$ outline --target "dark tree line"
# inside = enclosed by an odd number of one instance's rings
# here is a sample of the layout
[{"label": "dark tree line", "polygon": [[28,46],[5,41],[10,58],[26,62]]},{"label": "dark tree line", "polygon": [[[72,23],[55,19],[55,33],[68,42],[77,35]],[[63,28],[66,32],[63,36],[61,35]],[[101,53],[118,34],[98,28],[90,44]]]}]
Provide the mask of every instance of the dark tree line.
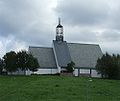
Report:
[{"label": "dark tree line", "polygon": [[114,55],[116,54],[111,55],[107,53],[103,55],[101,59],[98,59],[97,63],[96,68],[99,74],[101,74],[102,78],[115,79],[120,79],[120,55]]},{"label": "dark tree line", "polygon": [[2,59],[0,57],[0,75],[2,72],[4,67],[4,63]]},{"label": "dark tree line", "polygon": [[12,51],[7,53],[2,57],[4,58],[0,59],[0,70],[1,72],[5,70],[8,72],[13,73],[11,72],[15,72],[19,70],[26,72],[24,71],[28,70],[33,71],[37,71],[37,67],[38,69],[40,67],[36,58],[35,58],[30,54],[29,54],[25,51],[20,51],[16,53],[17,52]]}]

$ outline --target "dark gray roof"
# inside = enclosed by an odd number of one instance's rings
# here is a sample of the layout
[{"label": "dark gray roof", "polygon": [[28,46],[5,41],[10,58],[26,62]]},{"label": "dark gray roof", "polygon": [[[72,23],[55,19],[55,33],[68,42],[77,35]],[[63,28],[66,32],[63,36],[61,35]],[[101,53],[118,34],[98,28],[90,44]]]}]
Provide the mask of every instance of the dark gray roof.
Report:
[{"label": "dark gray roof", "polygon": [[69,48],[70,53],[72,60],[75,64],[75,67],[81,67],[85,68],[83,67],[88,68],[95,68],[96,63],[98,58],[99,58],[103,55],[101,50],[99,46],[100,45],[89,44],[85,44],[71,43],[67,43],[67,44]]},{"label": "dark gray roof", "polygon": [[[66,43],[65,41],[61,43],[54,41],[53,42],[53,43],[55,47],[55,53],[56,53],[59,66],[65,67],[70,61],[76,62],[75,63],[75,67],[80,68],[95,68],[96,62],[97,64],[97,59],[101,57],[103,56],[101,55],[103,55],[101,50],[99,46],[100,45],[91,44],[87,44],[71,43]],[[29,47],[29,52],[32,53],[33,56],[37,58],[39,63],[42,69],[43,68],[55,68],[57,67],[56,64],[55,58],[53,50],[53,48],[37,47]]]},{"label": "dark gray roof", "polygon": [[62,42],[53,40],[54,50],[55,48],[55,53],[57,57],[58,65],[62,67],[66,67],[68,63],[72,62],[71,61],[71,59],[68,47],[66,41],[64,41]]},{"label": "dark gray roof", "polygon": [[52,48],[38,47],[29,47],[29,51],[33,56],[37,58],[41,68],[57,68],[55,61],[53,50]]}]

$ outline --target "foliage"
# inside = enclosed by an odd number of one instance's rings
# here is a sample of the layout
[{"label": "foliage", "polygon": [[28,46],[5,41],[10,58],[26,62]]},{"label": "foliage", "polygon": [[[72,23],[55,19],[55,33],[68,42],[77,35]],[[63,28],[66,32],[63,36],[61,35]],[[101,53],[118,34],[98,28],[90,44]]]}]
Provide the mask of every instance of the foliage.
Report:
[{"label": "foliage", "polygon": [[16,71],[20,69],[21,70],[25,72],[25,71],[29,69],[29,70],[34,71],[36,71],[39,66],[37,59],[32,56],[31,54],[27,54],[27,52],[25,51],[20,51],[17,53],[16,53],[13,51],[6,53],[6,56],[5,54],[3,58],[5,65],[4,69],[5,68],[8,72],[12,72],[11,73]]},{"label": "foliage", "polygon": [[17,53],[17,67],[21,69],[21,70],[25,70],[24,71],[28,69],[28,65],[27,64],[28,60],[28,56],[30,56],[25,52],[27,51],[21,51]]},{"label": "foliage", "polygon": [[66,68],[68,72],[73,72],[74,70],[75,64],[72,60],[70,63],[68,63]]},{"label": "foliage", "polygon": [[30,70],[34,72],[35,71],[36,71],[38,70],[36,69],[40,67],[38,62],[37,59],[32,56],[32,54],[29,54],[28,59],[28,64],[29,68],[28,66],[29,70]]},{"label": "foliage", "polygon": [[2,74],[3,66],[4,68],[4,63],[2,59],[0,57],[0,74]]},{"label": "foliage", "polygon": [[37,67],[38,69],[40,67],[38,62],[37,59],[32,56],[32,54],[27,54],[27,52],[25,51],[21,51],[17,53],[17,60],[18,58],[17,64],[20,69],[26,71],[24,70],[28,70],[28,69],[32,71],[37,71]]},{"label": "foliage", "polygon": [[107,53],[103,55],[101,59],[98,59],[97,63],[96,68],[99,74],[101,74],[103,78],[116,79],[120,79],[120,56],[118,55],[116,55],[112,54],[114,55],[110,55]]},{"label": "foliage", "polygon": [[16,61],[17,63],[16,53],[13,51],[6,53],[6,55],[4,55],[3,59],[5,64],[4,68],[8,71],[11,72],[15,72],[17,69]]}]

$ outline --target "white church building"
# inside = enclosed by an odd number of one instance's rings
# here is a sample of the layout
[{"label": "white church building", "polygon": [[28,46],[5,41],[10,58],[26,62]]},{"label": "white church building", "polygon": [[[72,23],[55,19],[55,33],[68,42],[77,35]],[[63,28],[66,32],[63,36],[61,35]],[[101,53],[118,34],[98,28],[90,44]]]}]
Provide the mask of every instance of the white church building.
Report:
[{"label": "white church building", "polygon": [[[73,74],[75,76],[86,75],[90,75],[92,77],[100,77],[100,75],[98,75],[95,67],[98,59],[99,58],[103,55],[101,49],[99,45],[95,44],[90,44],[72,43],[68,43],[68,42],[64,40],[63,31],[63,25],[62,27],[61,23],[59,18],[59,22],[56,28],[56,40],[53,40],[52,43],[52,47],[40,47],[30,46],[28,51],[35,57],[36,57],[39,63],[40,67],[37,72],[34,72],[34,74],[55,74],[60,73],[68,66],[66,65],[72,61],[75,63],[75,66]],[[28,74],[31,72],[25,72]]]}]

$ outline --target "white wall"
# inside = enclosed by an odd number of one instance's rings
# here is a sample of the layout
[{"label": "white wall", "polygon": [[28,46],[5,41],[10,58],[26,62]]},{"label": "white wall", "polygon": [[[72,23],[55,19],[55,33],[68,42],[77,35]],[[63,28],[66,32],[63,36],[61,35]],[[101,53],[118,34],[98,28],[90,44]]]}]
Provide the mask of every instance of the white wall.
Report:
[{"label": "white wall", "polygon": [[24,71],[23,71],[19,69],[17,70],[19,71],[14,72],[10,73],[12,72],[8,72],[8,75],[25,75]]},{"label": "white wall", "polygon": [[100,79],[101,75],[99,73],[98,75],[96,70],[92,70],[91,73],[92,71],[91,76],[94,77],[99,77]]},{"label": "white wall", "polygon": [[[58,69],[38,69],[38,71],[36,72],[33,73],[35,74],[54,74],[58,73]],[[91,70],[91,76],[94,77],[101,77],[101,75],[96,73],[98,72],[95,70]],[[90,69],[80,69],[80,74],[90,74]],[[78,69],[75,69],[73,73],[75,75],[73,76],[78,76]],[[26,70],[26,75],[30,75],[34,72],[32,72],[28,70],[27,72]],[[61,70],[66,70],[64,68]]]},{"label": "white wall", "polygon": [[90,69],[80,69],[80,73],[78,73],[78,69],[75,69],[73,73],[76,77],[77,76],[80,74],[90,74]]},{"label": "white wall", "polygon": [[26,75],[31,75],[33,72],[29,70],[27,70],[26,73]]},{"label": "white wall", "polygon": [[38,71],[36,72],[33,73],[35,74],[54,74],[58,73],[58,69],[38,69]]},{"label": "white wall", "polygon": [[80,69],[80,74],[90,74],[90,69]]},{"label": "white wall", "polygon": [[78,76],[78,69],[75,69],[73,73],[74,76]]},{"label": "white wall", "polygon": [[[101,75],[96,73],[98,72],[95,70],[91,70],[91,76],[94,77],[101,77]],[[80,69],[80,74],[90,74],[90,69]],[[78,76],[79,74],[78,73],[78,69],[75,69],[73,73],[75,75],[73,76]]]}]

